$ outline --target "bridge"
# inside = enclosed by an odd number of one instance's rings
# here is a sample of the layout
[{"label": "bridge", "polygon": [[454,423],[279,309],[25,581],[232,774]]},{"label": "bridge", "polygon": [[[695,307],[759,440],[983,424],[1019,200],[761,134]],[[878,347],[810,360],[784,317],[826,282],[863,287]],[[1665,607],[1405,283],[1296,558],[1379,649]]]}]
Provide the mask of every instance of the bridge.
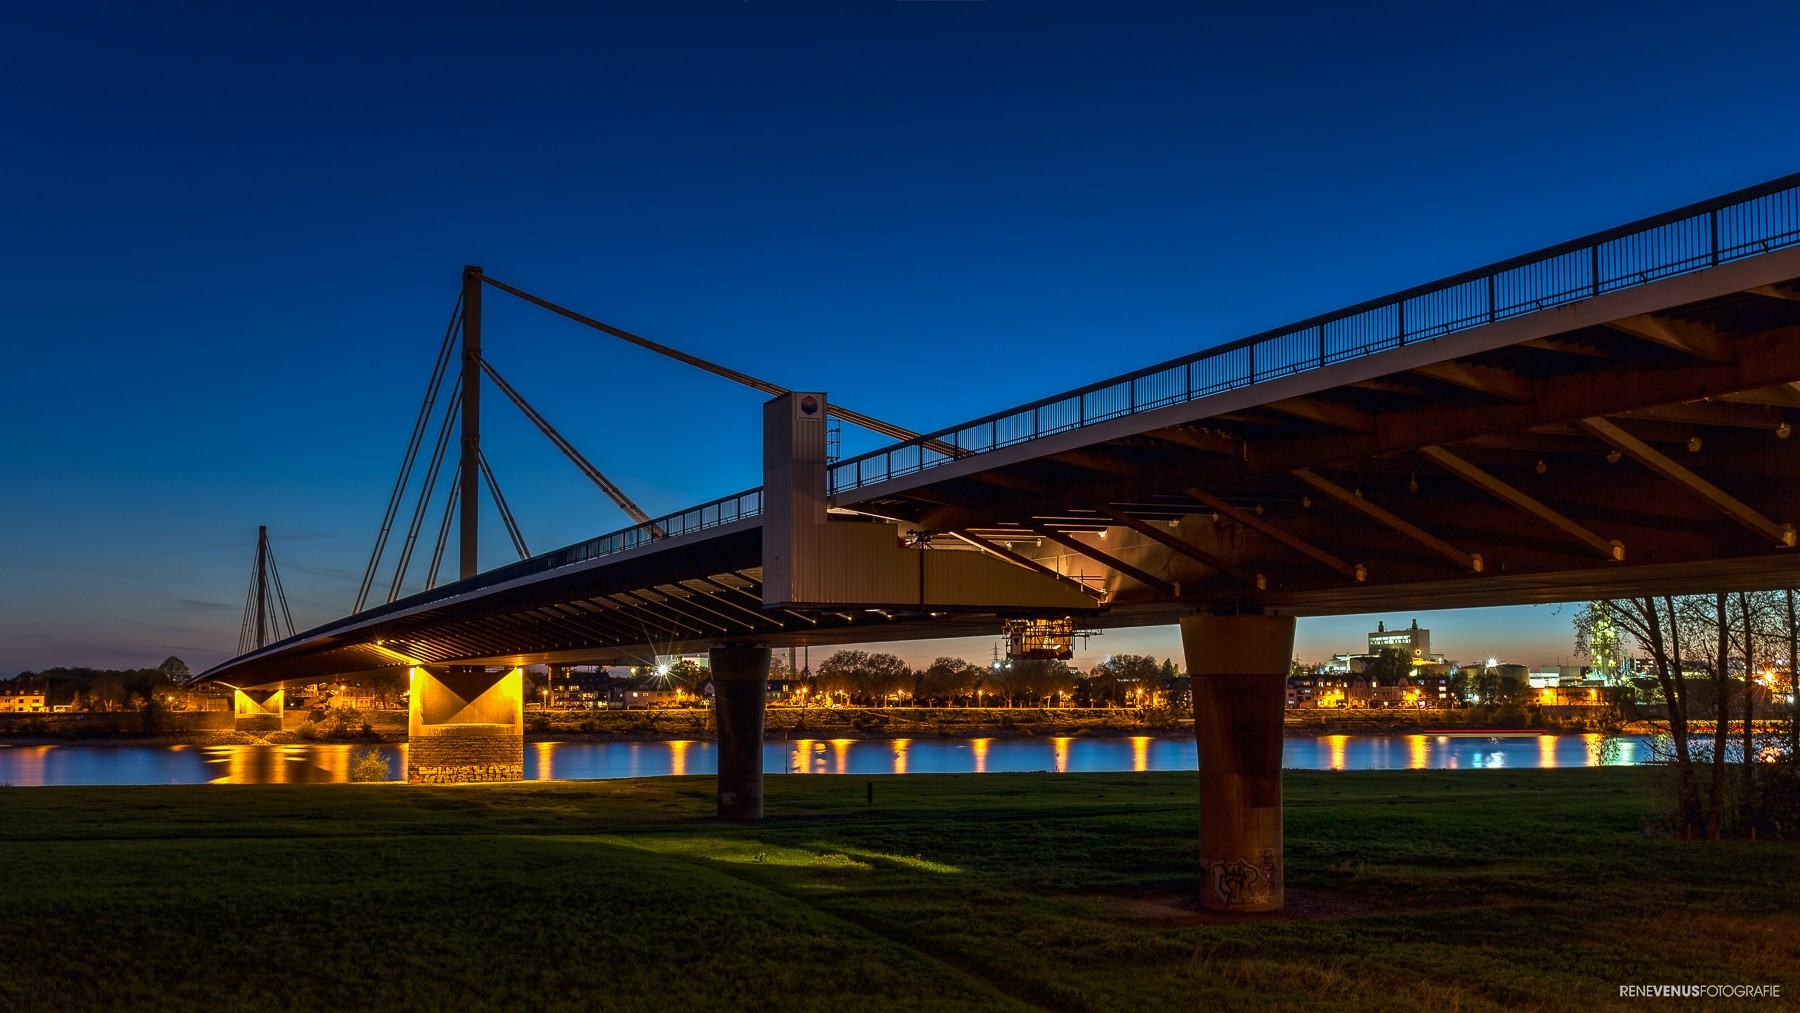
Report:
[{"label": "bridge", "polygon": [[[1295,616],[1791,586],[1797,580],[1794,419],[1800,418],[1800,175],[1794,175],[925,434],[885,428],[898,442],[861,456],[830,461],[823,434],[826,413],[849,415],[820,393],[792,392],[737,374],[773,397],[764,407],[764,485],[484,572],[474,565],[479,403],[462,406],[462,578],[343,618],[233,658],[200,677],[250,690],[399,665],[413,672],[414,780],[513,768],[476,743],[518,743],[520,665],[627,662],[658,651],[711,650],[720,737],[720,813],[760,816],[762,692],[770,648],[995,633],[1009,619],[1052,629],[1180,624],[1196,704],[1205,903],[1256,910],[1281,907],[1280,734]],[[481,291],[493,287],[625,339],[678,353],[468,269],[461,299],[462,397],[479,396]]]}]

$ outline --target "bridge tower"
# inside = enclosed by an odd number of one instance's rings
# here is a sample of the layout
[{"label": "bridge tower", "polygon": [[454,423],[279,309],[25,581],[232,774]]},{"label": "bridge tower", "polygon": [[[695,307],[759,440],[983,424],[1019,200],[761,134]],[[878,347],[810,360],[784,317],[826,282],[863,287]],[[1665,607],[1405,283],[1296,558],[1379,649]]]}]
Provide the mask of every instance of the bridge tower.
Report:
[{"label": "bridge tower", "polygon": [[477,574],[479,499],[479,487],[481,463],[480,438],[480,394],[482,374],[481,330],[482,326],[482,267],[472,265],[464,267],[460,404],[461,431],[459,483],[459,579],[469,579]]},{"label": "bridge tower", "polygon": [[[239,655],[260,650],[281,639],[293,636],[295,631],[270,544],[266,526],[259,526],[250,587],[240,631]],[[273,688],[234,688],[233,699],[234,728],[246,731],[273,731],[281,729],[285,703],[284,688],[278,685]]]}]

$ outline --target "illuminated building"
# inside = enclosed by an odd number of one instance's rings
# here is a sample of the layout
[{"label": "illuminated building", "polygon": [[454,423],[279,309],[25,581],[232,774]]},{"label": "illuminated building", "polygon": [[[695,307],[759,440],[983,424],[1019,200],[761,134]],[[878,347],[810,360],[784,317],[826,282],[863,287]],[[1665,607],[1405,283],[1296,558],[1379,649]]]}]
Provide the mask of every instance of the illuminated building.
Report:
[{"label": "illuminated building", "polygon": [[1368,634],[1368,655],[1375,656],[1387,649],[1397,650],[1415,661],[1432,659],[1430,631],[1419,627],[1415,618],[1409,630],[1387,631],[1384,622],[1379,621],[1377,630]]},{"label": "illuminated building", "polygon": [[0,684],[0,713],[44,713],[47,709],[46,702],[47,684],[40,682],[29,682],[15,679]]}]

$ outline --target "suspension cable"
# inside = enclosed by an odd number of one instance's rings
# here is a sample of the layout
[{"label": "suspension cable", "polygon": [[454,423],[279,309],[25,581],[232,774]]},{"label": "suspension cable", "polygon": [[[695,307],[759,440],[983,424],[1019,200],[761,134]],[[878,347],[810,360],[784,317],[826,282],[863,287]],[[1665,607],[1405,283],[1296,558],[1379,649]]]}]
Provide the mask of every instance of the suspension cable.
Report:
[{"label": "suspension cable", "polygon": [[[658,343],[566,308],[499,281],[483,273],[481,281],[507,293],[576,322],[697,368],[734,381],[775,397],[791,393],[786,388]],[[902,442],[916,439],[920,434],[829,402],[825,405],[827,414]],[[932,450],[955,457],[967,456],[968,452],[939,441],[931,441],[927,446]]]},{"label": "suspension cable", "polygon": [[530,554],[513,515],[502,493],[484,452],[478,450],[478,461],[479,467],[520,560],[528,559]]},{"label": "suspension cable", "polygon": [[650,517],[593,465],[512,387],[485,358],[481,364],[484,372],[539,430],[570,460],[637,524],[649,523]]},{"label": "suspension cable", "polygon": [[363,610],[370,592],[401,501],[417,458],[417,453],[453,350],[462,319],[463,301],[459,293],[427,387],[425,396],[408,444],[399,473],[382,521],[381,527],[360,587],[353,612],[358,614]]},{"label": "suspension cable", "polygon": [[459,461],[451,477],[450,493],[447,498],[439,531],[427,575],[425,589],[429,590],[437,586],[437,580],[440,567],[446,548],[448,535],[460,495],[460,480],[461,466]]},{"label": "suspension cable", "polygon": [[[272,642],[294,636],[296,631],[272,548],[259,540],[258,550],[253,560],[240,630],[238,649],[240,655],[258,650],[267,645],[259,642],[256,633],[260,621],[266,620],[265,629],[273,633]],[[257,563],[266,563],[267,582],[262,595],[258,596]]]},{"label": "suspension cable", "polygon": [[254,650],[258,645],[253,645],[254,611],[258,606],[256,598],[255,566],[254,561],[247,586],[246,597],[237,651],[240,656]]},{"label": "suspension cable", "polygon": [[[447,409],[444,413],[434,450],[428,466],[395,571],[388,598],[390,603],[398,599],[410,562],[431,494],[434,490],[454,422],[461,413],[456,409]],[[456,403],[461,387],[460,376],[452,388],[449,398],[452,404]]]},{"label": "suspension cable", "polygon": [[[275,602],[270,602],[271,620],[271,628],[279,633],[283,627],[274,613],[274,607],[277,601],[281,611],[280,620],[285,620],[286,637],[295,636],[296,630],[282,584],[272,546],[265,546],[267,557],[267,568],[276,596]],[[275,639],[286,639],[281,636]]]}]

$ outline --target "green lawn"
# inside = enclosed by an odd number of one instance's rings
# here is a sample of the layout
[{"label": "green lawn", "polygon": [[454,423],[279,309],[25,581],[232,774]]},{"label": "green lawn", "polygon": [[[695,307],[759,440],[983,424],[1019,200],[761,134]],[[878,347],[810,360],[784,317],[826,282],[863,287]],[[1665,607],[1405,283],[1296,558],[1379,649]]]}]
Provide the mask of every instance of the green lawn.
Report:
[{"label": "green lawn", "polygon": [[711,778],[424,788],[390,785],[0,788],[0,1009],[605,1009],[652,1010],[1071,1009],[1581,1009],[1619,1004],[1619,984],[1780,983],[1788,1002],[1800,994],[1800,847],[1685,843],[1650,835],[1646,771],[1619,769],[1288,774],[1288,915],[1228,918],[1198,912],[1192,774],[770,777],[766,821],[734,826],[713,819]]}]

